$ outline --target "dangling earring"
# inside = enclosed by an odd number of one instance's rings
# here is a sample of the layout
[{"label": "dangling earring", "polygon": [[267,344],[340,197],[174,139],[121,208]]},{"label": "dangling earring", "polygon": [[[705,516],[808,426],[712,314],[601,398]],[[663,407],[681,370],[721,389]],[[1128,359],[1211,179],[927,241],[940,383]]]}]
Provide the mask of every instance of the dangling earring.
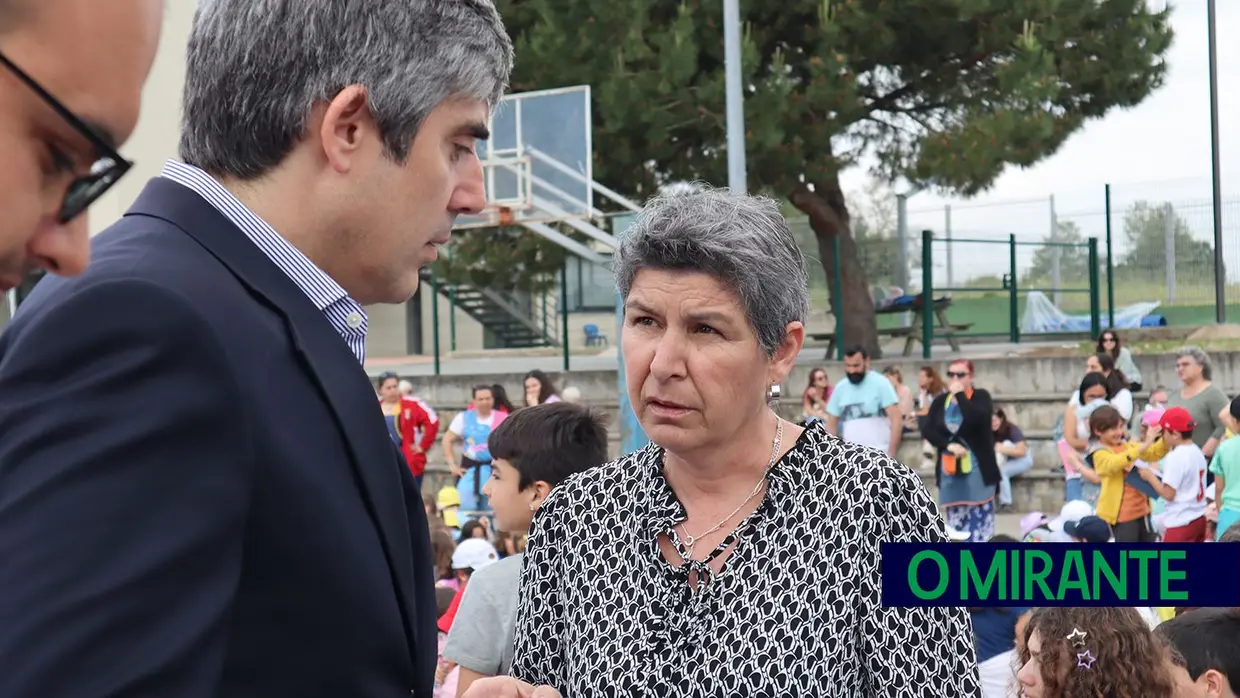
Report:
[{"label": "dangling earring", "polygon": [[533,511],[537,511],[538,507],[538,503],[536,500],[529,503],[529,510],[533,512]]},{"label": "dangling earring", "polygon": [[771,402],[779,400],[782,392],[780,384],[773,384],[768,388],[767,395],[768,402]]}]

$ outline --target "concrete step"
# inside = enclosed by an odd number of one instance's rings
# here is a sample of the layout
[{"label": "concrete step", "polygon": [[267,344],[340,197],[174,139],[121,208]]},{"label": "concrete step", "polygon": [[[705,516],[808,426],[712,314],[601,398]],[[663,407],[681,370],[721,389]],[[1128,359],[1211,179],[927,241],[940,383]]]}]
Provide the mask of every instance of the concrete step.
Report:
[{"label": "concrete step", "polygon": [[[1030,471],[1012,480],[1014,507],[1017,511],[1058,511],[1063,504],[1064,492],[1064,479],[1062,471],[1053,470],[1060,464],[1057,452],[1048,432],[1030,431],[1029,446],[1035,463]],[[897,452],[897,459],[920,475],[927,487],[936,498],[933,461],[923,455],[923,441],[915,435],[906,436]],[[440,488],[454,483],[444,460],[440,443],[436,443],[429,454],[427,470],[423,485],[424,493],[434,495]],[[608,430],[608,449],[610,458],[615,459],[621,455],[621,436],[618,429]]]},{"label": "concrete step", "polygon": [[[1062,394],[1052,393],[991,393],[996,406],[1004,409],[1010,421],[1017,425],[1026,433],[1053,430],[1057,422],[1064,416],[1070,391]],[[603,413],[607,417],[609,425],[618,425],[619,403],[611,394],[604,396],[585,395],[583,403]],[[777,402],[775,408],[781,416],[792,421],[801,420],[802,408],[799,395],[793,396],[788,395]],[[467,403],[450,403],[442,405],[433,405],[446,422],[453,416],[467,407]],[[1142,393],[1135,396],[1135,408],[1139,411],[1144,405],[1149,393]]]},{"label": "concrete step", "polygon": [[[995,396],[996,405],[1004,409],[1010,420],[1026,432],[1051,431],[1064,413],[1068,398],[1067,394],[1060,396],[1026,395]],[[603,413],[611,426],[618,425],[620,407],[618,401],[591,400],[587,398],[581,402]],[[791,421],[799,421],[802,416],[802,407],[799,399],[785,398],[776,403],[774,407],[781,416]],[[466,408],[467,404],[433,405],[446,425],[454,415]]]}]

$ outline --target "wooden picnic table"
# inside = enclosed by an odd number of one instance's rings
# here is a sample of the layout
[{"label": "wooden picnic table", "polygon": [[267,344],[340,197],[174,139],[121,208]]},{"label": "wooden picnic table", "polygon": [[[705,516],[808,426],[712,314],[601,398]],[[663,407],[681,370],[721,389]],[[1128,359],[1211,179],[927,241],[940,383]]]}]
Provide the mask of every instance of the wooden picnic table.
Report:
[{"label": "wooden picnic table", "polygon": [[[911,306],[902,304],[875,309],[876,315],[886,315],[908,313],[912,313],[912,323],[906,326],[879,328],[877,333],[881,337],[905,338],[903,357],[911,356],[914,348],[922,339],[923,315],[922,308],[917,305]],[[972,327],[972,323],[951,323],[946,316],[946,311],[952,304],[951,298],[942,298],[934,300],[933,311],[936,320],[935,337],[947,340],[952,350],[959,353],[960,347],[957,335]],[[837,335],[833,332],[809,333],[809,338],[816,341],[826,341],[828,345],[825,358],[831,360],[835,358]]]}]

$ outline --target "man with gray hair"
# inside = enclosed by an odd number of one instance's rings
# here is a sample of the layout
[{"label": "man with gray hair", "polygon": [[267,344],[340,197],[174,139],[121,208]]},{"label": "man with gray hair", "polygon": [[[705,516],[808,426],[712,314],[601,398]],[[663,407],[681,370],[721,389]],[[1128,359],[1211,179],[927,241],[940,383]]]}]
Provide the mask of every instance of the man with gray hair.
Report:
[{"label": "man with gray hair", "polygon": [[490,0],[203,0],[198,7],[187,51],[181,157],[150,182],[126,216],[94,241],[95,262],[80,278],[43,280],[0,343],[0,697],[431,696],[437,650],[435,593],[426,517],[411,474],[389,437],[363,366],[367,304],[405,302],[418,287],[419,268],[434,261],[458,214],[481,210],[485,198],[476,147],[508,82],[512,45]]},{"label": "man with gray hair", "polygon": [[5,160],[0,175],[0,296],[21,284],[24,276],[37,268],[68,276],[81,273],[89,259],[88,224],[82,213],[123,175],[130,165],[115,151],[128,137],[137,123],[142,88],[155,56],[163,14],[163,0],[0,0],[0,150]]}]

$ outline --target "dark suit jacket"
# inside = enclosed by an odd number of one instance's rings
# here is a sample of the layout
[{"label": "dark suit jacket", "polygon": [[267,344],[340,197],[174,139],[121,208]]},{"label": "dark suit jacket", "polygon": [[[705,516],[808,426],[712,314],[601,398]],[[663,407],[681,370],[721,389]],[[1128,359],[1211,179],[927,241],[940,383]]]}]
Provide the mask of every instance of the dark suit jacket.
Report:
[{"label": "dark suit jacket", "polygon": [[75,279],[46,278],[36,289],[0,339],[0,698],[177,697],[334,698],[431,696],[437,647],[435,599],[427,522],[412,476],[388,435],[373,388],[343,339],[296,285],[231,223],[195,193],[166,179],[152,180],[125,218],[96,238],[90,271]]},{"label": "dark suit jacket", "polygon": [[959,392],[955,397],[961,409],[963,421],[955,435],[947,429],[944,418],[945,408],[948,393],[943,393],[933,400],[924,420],[919,420],[923,437],[936,449],[936,485],[940,484],[942,473],[942,454],[952,442],[959,443],[970,449],[976,458],[985,484],[997,487],[1000,480],[1000,474],[994,452],[994,435],[992,429],[993,402],[987,390],[975,388],[971,397]]}]

